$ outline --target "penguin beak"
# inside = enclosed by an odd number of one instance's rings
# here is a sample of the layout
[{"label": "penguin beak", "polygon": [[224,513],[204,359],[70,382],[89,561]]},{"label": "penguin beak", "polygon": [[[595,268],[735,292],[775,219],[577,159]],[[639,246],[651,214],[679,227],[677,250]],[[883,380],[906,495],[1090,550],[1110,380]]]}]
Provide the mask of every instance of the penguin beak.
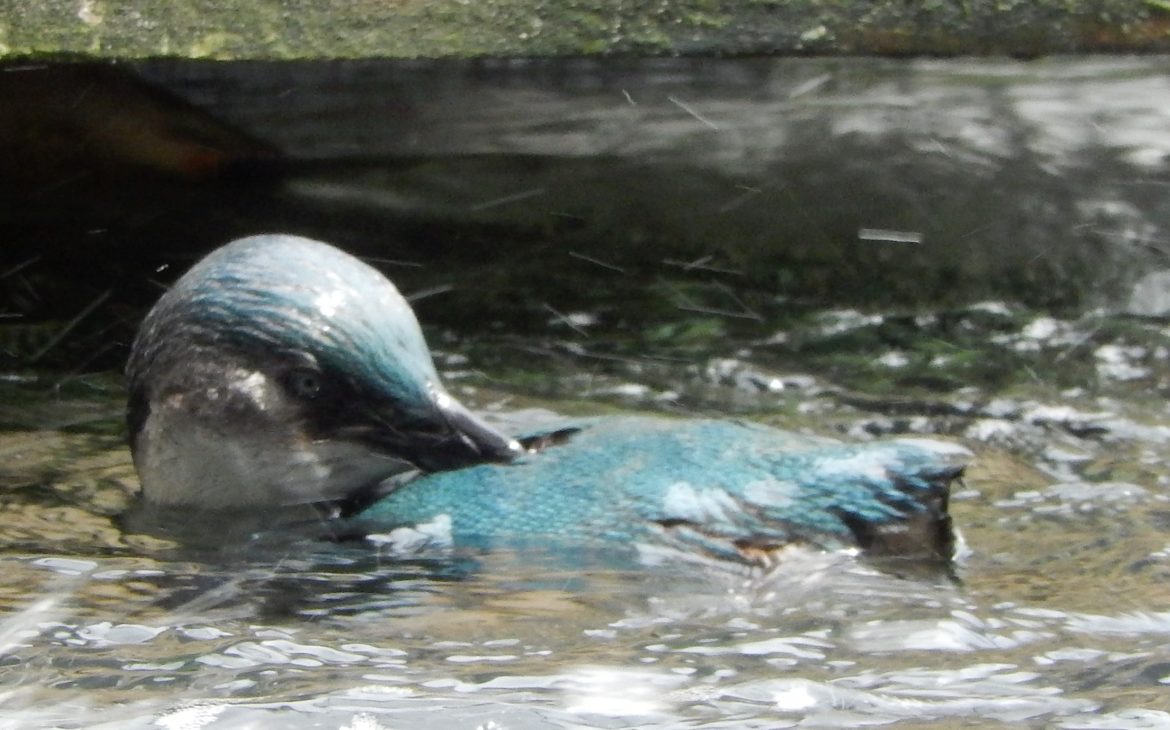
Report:
[{"label": "penguin beak", "polygon": [[449,397],[440,401],[439,410],[449,428],[448,435],[424,453],[420,453],[413,463],[428,471],[448,470],[485,462],[507,463],[522,454],[523,450],[519,442],[500,433],[473,414],[457,401]]},{"label": "penguin beak", "polygon": [[378,413],[367,411],[366,426],[346,430],[351,438],[356,437],[377,452],[408,462],[418,469],[428,472],[452,470],[487,462],[502,463],[510,462],[524,452],[518,441],[504,435],[485,423],[456,400],[444,392],[435,397],[433,412],[425,419],[404,417],[392,407]]}]

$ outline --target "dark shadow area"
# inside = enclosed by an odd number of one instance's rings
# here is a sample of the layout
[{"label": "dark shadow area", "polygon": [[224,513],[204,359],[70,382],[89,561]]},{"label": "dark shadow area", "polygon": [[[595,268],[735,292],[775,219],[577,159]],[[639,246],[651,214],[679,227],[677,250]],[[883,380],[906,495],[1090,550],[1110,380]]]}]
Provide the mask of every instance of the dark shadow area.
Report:
[{"label": "dark shadow area", "polygon": [[990,298],[1061,310],[1122,306],[1141,274],[1168,266],[1165,145],[1153,131],[1167,118],[1162,60],[1032,63],[956,61],[651,59],[647,60],[446,63],[224,64],[157,62],[134,66],[10,66],[0,76],[4,97],[22,100],[0,112],[0,193],[13,202],[0,217],[5,256],[0,266],[0,365],[81,370],[119,366],[142,309],[199,255],[236,236],[269,231],[299,233],[333,242],[381,266],[417,304],[424,322],[460,331],[540,331],[558,313],[586,311],[611,329],[639,332],[699,313],[726,318],[734,329],[808,308],[955,306]]}]

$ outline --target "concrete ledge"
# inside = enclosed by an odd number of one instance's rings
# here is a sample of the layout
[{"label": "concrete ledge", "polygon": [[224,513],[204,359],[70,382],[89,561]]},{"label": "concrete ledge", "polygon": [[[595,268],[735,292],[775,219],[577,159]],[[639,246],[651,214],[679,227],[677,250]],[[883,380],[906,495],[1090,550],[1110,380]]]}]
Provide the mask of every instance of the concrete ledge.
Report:
[{"label": "concrete ledge", "polygon": [[373,0],[186,0],[178,3],[147,0],[0,0],[0,58],[73,56],[130,59],[169,57],[233,60],[264,59],[529,57],[610,54],[844,54],[1035,55],[1105,51],[1150,52],[1170,50],[1170,0],[751,0],[724,2],[708,0],[401,0],[392,3]]}]

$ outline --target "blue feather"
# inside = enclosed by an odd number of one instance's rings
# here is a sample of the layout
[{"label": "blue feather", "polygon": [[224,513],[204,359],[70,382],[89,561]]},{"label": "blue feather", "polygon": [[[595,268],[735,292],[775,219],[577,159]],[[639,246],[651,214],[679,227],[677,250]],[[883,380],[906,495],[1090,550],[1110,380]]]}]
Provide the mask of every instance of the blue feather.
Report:
[{"label": "blue feather", "polygon": [[[428,349],[410,305],[380,272],[331,245],[291,236],[272,234],[240,239],[209,254],[180,279],[156,306],[144,324],[142,340],[151,340],[160,348],[171,344],[186,347],[191,339],[223,349],[234,345],[237,349],[274,359],[279,355],[311,356],[316,363],[345,373],[372,393],[393,393],[402,408],[426,411],[432,399],[426,385],[439,382]],[[157,335],[151,331],[166,328],[181,331],[183,339],[166,332]],[[135,360],[148,360],[154,353],[136,353]],[[191,353],[183,350],[181,357],[189,358]]]},{"label": "blue feather", "polygon": [[[669,551],[750,562],[766,561],[781,547],[798,544],[829,550],[855,548],[874,553],[949,559],[954,544],[947,509],[949,484],[959,475],[966,450],[942,442],[902,440],[850,445],[741,422],[633,417],[590,419],[564,431],[527,438],[528,452],[516,459],[520,446],[477,419],[442,389],[414,314],[392,283],[371,267],[327,244],[281,234],[242,239],[211,253],[181,278],[146,317],[128,364],[131,442],[147,501],[168,505],[253,509],[323,501],[350,504],[390,491],[356,517],[356,529],[380,535],[399,548],[439,544],[477,548],[541,545],[572,550]],[[432,473],[400,483],[413,468]]]},{"label": "blue feather", "polygon": [[950,482],[960,474],[965,449],[938,441],[908,440],[849,445],[751,424],[728,421],[617,417],[584,421],[563,445],[550,445],[509,465],[484,465],[417,478],[383,498],[357,516],[364,529],[383,533],[400,528],[417,537],[420,525],[429,542],[481,548],[543,544],[548,547],[616,547],[636,550],[656,546],[751,562],[761,560],[777,548],[798,543],[821,549],[859,548],[878,553],[916,554],[949,559],[953,543],[946,503]]}]

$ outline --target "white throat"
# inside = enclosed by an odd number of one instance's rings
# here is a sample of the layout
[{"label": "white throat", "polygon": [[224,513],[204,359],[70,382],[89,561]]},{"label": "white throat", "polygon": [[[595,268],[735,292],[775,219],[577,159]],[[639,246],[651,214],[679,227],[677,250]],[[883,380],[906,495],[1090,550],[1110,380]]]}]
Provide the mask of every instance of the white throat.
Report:
[{"label": "white throat", "polygon": [[135,462],[147,500],[160,504],[189,504],[211,509],[238,506],[286,505],[341,499],[380,479],[412,468],[408,463],[372,451],[359,443],[341,440],[312,440],[306,433],[298,404],[263,371],[228,367],[212,385],[159,395],[151,401],[149,414],[136,439]]}]

